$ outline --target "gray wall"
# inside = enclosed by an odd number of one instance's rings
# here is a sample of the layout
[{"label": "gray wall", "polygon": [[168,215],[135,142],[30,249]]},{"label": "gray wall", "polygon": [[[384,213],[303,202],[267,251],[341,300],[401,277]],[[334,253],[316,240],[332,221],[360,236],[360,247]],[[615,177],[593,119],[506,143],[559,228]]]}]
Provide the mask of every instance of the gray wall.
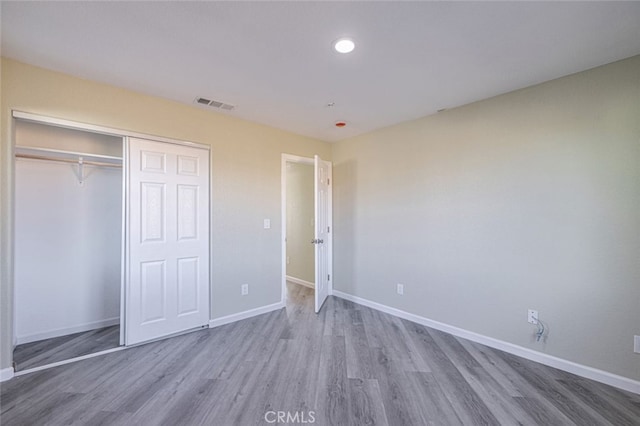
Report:
[{"label": "gray wall", "polygon": [[287,276],[297,278],[311,283],[315,283],[315,267],[314,246],[310,243],[314,236],[314,165],[289,162],[287,166],[287,182],[286,207],[287,225],[286,229],[287,247],[287,261],[286,272]]},{"label": "gray wall", "polygon": [[[640,355],[633,353],[633,336],[640,333],[640,56],[375,132],[333,146],[334,169],[335,289],[480,334],[638,380],[640,377]],[[546,343],[533,341],[534,327],[526,322],[527,308],[537,309],[550,329]],[[404,297],[395,293],[396,283],[404,283]]]}]

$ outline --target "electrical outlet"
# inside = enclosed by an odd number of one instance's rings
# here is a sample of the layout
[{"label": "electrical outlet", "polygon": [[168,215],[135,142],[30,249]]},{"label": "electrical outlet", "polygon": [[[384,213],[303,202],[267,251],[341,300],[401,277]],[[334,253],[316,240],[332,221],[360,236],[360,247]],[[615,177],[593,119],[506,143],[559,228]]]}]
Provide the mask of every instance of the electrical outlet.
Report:
[{"label": "electrical outlet", "polygon": [[241,289],[241,295],[248,295],[249,291],[249,289],[248,284],[242,284]]},{"label": "electrical outlet", "polygon": [[634,338],[634,352],[636,353],[640,353],[640,337],[639,335],[635,335]]},{"label": "electrical outlet", "polygon": [[399,283],[397,284],[397,288],[396,290],[398,295],[403,295],[404,293],[404,285]]},{"label": "electrical outlet", "polygon": [[528,323],[533,324],[538,324],[538,311],[536,310],[529,309],[528,312]]}]

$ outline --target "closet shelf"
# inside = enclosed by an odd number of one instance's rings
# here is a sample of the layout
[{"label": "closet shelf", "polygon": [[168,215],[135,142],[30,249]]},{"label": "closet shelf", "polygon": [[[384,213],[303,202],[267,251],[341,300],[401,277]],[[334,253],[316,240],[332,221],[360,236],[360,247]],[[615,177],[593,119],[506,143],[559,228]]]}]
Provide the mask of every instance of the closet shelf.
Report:
[{"label": "closet shelf", "polygon": [[76,158],[75,159],[77,163],[77,158],[81,157],[84,159],[93,159],[105,161],[111,164],[117,164],[122,162],[122,157],[74,151],[61,150],[48,148],[15,145],[16,156],[28,155],[45,157],[52,160]]},{"label": "closet shelf", "polygon": [[[59,150],[46,148],[21,146],[15,146],[15,157],[21,158],[50,161],[77,164],[77,176],[79,184],[82,185],[86,179],[84,165],[101,167],[122,168],[122,158],[118,157],[98,154]],[[92,159],[99,160],[101,161],[92,161]]]}]

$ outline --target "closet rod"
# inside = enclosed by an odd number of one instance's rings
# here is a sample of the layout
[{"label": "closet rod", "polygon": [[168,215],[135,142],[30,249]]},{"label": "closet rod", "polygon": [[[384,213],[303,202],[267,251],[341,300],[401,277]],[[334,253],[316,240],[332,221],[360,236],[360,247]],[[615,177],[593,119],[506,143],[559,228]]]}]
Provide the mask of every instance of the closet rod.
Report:
[{"label": "closet rod", "polygon": [[[42,160],[49,161],[62,162],[76,164],[80,162],[77,160],[41,156],[26,154],[16,153],[15,156],[21,158]],[[87,165],[107,167],[121,168],[123,166],[120,164],[108,163],[104,162],[84,161],[83,160],[82,164]]]}]

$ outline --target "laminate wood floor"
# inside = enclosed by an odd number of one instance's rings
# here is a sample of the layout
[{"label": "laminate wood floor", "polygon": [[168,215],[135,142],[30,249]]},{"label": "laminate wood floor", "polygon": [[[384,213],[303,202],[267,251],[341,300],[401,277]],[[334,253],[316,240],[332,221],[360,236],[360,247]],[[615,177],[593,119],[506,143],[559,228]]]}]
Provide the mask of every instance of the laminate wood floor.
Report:
[{"label": "laminate wood floor", "polygon": [[3,383],[0,390],[1,420],[3,425],[237,425],[292,424],[347,425],[638,425],[640,417],[640,396],[550,368],[334,297],[329,298],[319,315],[313,313],[313,290],[289,283],[289,298],[284,309],[213,329],[205,330],[18,377]]},{"label": "laminate wood floor", "polygon": [[19,345],[14,349],[13,358],[17,366],[17,371],[21,371],[61,361],[118,347],[120,329],[118,325],[73,334]]}]

